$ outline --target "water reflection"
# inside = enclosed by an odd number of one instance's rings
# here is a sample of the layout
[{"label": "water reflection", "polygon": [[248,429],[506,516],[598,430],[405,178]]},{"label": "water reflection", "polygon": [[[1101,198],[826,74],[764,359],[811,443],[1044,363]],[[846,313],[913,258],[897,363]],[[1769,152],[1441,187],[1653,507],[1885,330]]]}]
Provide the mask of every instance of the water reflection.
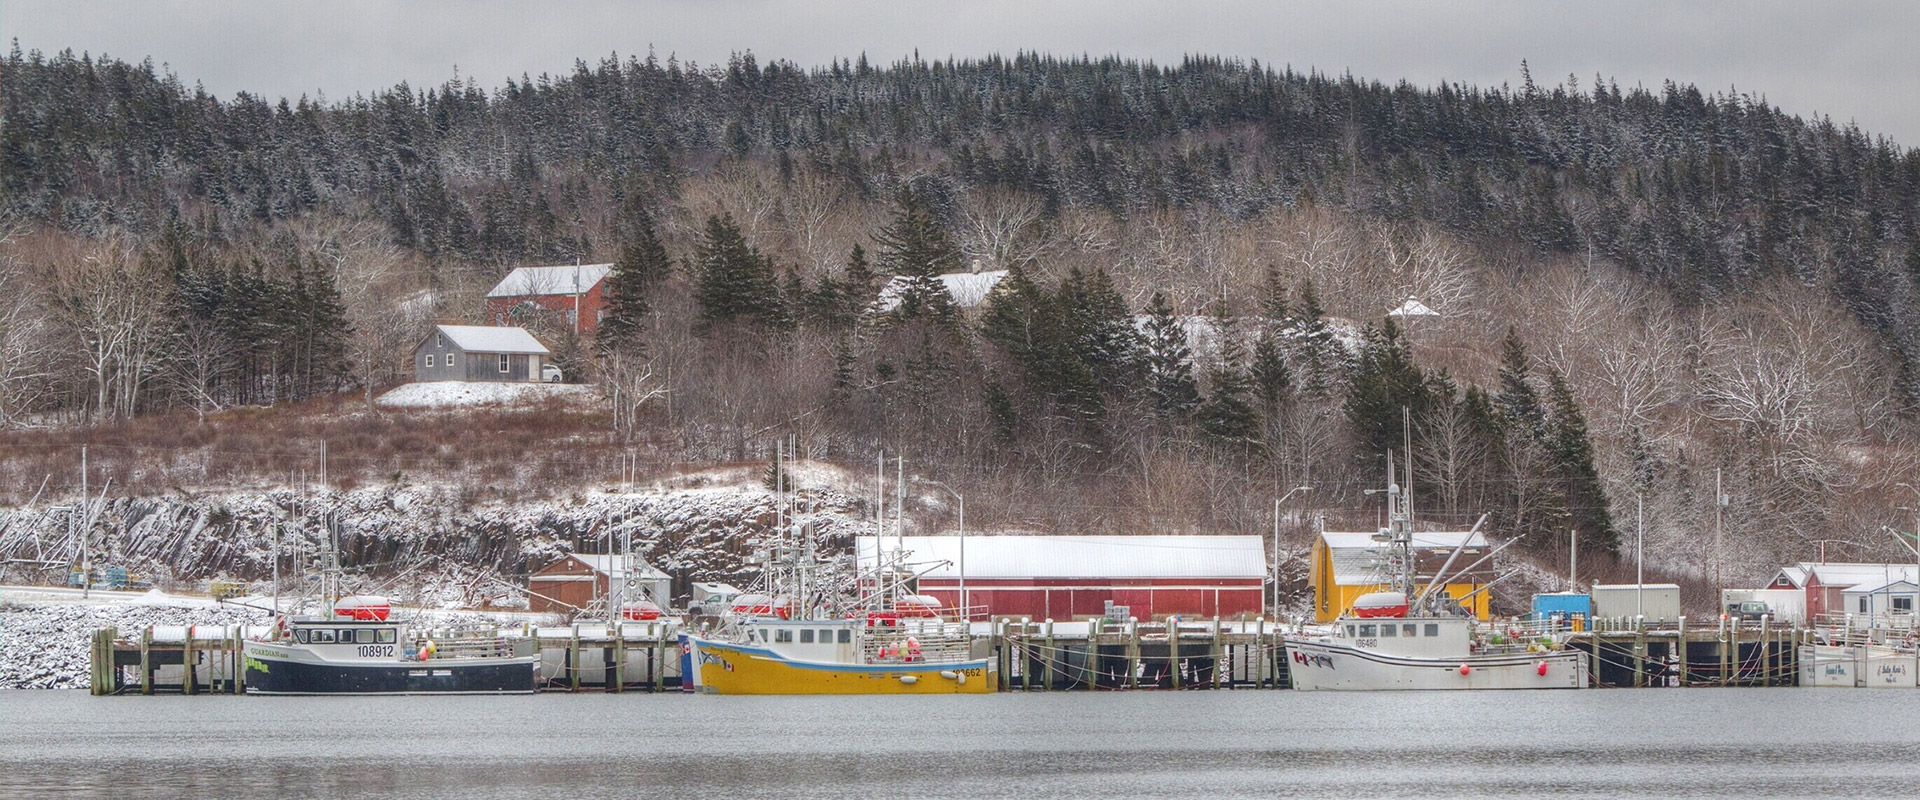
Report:
[{"label": "water reflection", "polygon": [[977,697],[737,698],[646,695],[428,698],[90,697],[80,692],[0,692],[0,796],[29,796],[534,797],[1272,797],[1625,796],[1896,796],[1908,794],[1920,752],[1920,731],[1909,724],[1920,692],[1699,690],[1567,692],[1318,694],[1274,692],[1092,693]]}]

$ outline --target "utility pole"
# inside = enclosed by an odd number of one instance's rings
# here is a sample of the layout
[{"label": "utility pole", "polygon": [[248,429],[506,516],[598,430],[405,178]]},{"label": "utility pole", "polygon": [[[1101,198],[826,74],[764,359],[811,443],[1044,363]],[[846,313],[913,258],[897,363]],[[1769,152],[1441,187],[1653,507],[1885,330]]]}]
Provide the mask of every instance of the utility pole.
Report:
[{"label": "utility pole", "polygon": [[1644,592],[1643,550],[1644,534],[1644,496],[1637,493],[1636,498],[1636,550],[1636,616],[1643,617],[1644,613],[1643,596]]},{"label": "utility pole", "polygon": [[1723,510],[1728,504],[1728,497],[1723,493],[1722,468],[1716,468],[1715,515],[1714,558],[1716,593],[1716,604],[1725,604],[1725,591],[1722,566],[1723,558],[1723,526],[1722,522]]},{"label": "utility pole", "polygon": [[83,590],[83,598],[90,597],[91,579],[90,544],[90,534],[92,515],[92,506],[90,492],[88,486],[88,448],[82,445],[82,460],[81,476],[82,480],[82,498],[85,510],[80,516],[81,524],[79,539],[81,554],[81,566]]},{"label": "utility pole", "polygon": [[1311,491],[1311,486],[1302,485],[1293,488],[1275,500],[1274,509],[1272,544],[1272,551],[1270,563],[1272,586],[1271,604],[1277,619],[1280,593],[1280,537],[1282,504],[1294,494],[1300,492]]}]

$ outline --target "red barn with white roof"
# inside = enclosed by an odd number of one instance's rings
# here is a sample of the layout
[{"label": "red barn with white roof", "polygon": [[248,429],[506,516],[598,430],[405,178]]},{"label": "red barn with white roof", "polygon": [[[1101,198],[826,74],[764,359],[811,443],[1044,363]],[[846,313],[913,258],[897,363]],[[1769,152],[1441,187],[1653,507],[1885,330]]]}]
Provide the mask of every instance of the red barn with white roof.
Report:
[{"label": "red barn with white roof", "polygon": [[[973,620],[1003,617],[1066,620],[1104,615],[1108,603],[1127,607],[1130,615],[1144,620],[1175,615],[1189,618],[1252,616],[1262,613],[1266,565],[1263,539],[1258,536],[1145,535],[1141,536],[1069,536],[1003,535],[964,537],[966,601]],[[909,536],[903,538],[908,562],[921,571],[918,592],[938,598],[949,609],[961,606],[962,536]],[[874,537],[860,537],[856,546],[863,564],[874,563]],[[901,540],[889,535],[882,545],[890,554]]]}]

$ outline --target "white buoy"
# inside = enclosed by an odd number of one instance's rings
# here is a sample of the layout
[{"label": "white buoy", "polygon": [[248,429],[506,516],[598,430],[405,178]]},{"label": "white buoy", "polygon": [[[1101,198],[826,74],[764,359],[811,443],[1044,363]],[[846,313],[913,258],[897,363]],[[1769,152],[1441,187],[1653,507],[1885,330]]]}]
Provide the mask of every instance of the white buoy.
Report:
[{"label": "white buoy", "polygon": [[906,685],[915,685],[918,681],[918,677],[911,675],[905,675],[899,677],[900,682]]}]

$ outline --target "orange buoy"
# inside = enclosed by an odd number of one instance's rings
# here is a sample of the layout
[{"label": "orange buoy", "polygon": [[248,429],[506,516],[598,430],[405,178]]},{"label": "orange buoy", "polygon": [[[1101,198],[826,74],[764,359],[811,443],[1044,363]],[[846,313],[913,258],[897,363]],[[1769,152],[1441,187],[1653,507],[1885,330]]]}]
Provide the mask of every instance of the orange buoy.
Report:
[{"label": "orange buoy", "polygon": [[1462,663],[1458,668],[1459,674],[1463,676],[1469,676],[1472,671],[1472,667],[1470,665]]}]

